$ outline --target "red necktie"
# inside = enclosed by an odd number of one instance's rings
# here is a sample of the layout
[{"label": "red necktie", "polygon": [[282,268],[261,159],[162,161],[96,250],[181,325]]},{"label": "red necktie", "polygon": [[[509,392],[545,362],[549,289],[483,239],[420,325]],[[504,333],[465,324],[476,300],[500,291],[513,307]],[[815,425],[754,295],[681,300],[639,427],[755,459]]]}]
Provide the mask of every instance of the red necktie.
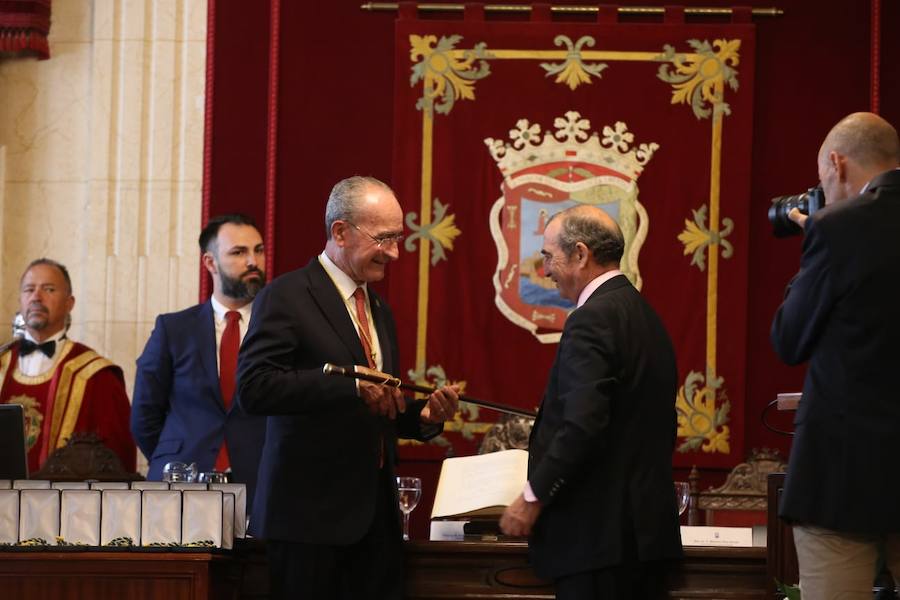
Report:
[{"label": "red necktie", "polygon": [[[240,343],[240,322],[241,316],[239,312],[232,310],[225,314],[226,326],[222,335],[219,352],[219,369],[220,389],[224,407],[226,414],[230,409],[235,388],[238,352]],[[231,466],[224,438],[215,462],[215,471],[224,472]]]},{"label": "red necktie", "polygon": [[[360,329],[359,330],[360,339],[364,350],[369,368],[375,369],[376,365],[373,354],[370,341],[370,329],[365,307],[365,292],[362,287],[357,287],[353,295],[355,299],[357,316]],[[378,460],[379,469],[383,467],[384,461],[384,446],[383,437],[379,435]]]},{"label": "red necktie", "polygon": [[373,354],[370,339],[371,331],[369,325],[365,307],[365,300],[366,302],[365,292],[362,287],[357,287],[353,295],[356,302],[356,310],[359,326],[359,331],[360,339],[366,356],[368,367],[375,369],[376,365]]}]

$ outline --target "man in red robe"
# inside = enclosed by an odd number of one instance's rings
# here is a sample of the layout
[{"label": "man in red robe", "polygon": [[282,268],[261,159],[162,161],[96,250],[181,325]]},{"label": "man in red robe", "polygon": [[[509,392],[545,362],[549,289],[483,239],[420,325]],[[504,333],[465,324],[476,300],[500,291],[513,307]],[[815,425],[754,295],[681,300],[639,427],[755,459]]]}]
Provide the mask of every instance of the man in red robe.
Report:
[{"label": "man in red robe", "polygon": [[129,430],[130,407],[121,369],[86,346],[68,339],[66,335],[75,300],[68,271],[61,263],[44,258],[31,262],[20,281],[20,313],[24,320],[24,337],[0,357],[0,402],[21,404],[25,411],[29,473],[38,470],[54,450],[65,445],[74,432],[93,432],[111,449],[117,453],[126,471],[134,471],[136,464],[136,448]]}]

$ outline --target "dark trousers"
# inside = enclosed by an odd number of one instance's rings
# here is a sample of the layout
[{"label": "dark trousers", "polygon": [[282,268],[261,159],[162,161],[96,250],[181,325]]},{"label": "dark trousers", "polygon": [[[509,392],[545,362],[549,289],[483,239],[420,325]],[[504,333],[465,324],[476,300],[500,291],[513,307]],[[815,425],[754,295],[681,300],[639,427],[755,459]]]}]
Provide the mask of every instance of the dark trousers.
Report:
[{"label": "dark trousers", "polygon": [[271,599],[276,600],[399,600],[403,598],[402,554],[402,534],[398,526],[397,513],[391,482],[383,469],[373,522],[361,540],[351,545],[337,546],[268,540],[267,547],[271,586]]},{"label": "dark trousers", "polygon": [[560,578],[555,581],[556,600],[654,600],[667,598],[666,579],[669,563],[660,561],[642,563],[638,562],[592,571],[580,573]]}]

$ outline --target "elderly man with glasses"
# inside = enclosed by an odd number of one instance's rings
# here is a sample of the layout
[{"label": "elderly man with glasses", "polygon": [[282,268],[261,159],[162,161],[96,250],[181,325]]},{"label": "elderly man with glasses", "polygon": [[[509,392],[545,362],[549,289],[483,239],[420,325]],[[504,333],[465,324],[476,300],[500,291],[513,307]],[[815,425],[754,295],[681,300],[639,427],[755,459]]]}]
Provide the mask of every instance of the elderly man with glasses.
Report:
[{"label": "elderly man with glasses", "polygon": [[402,238],[402,209],[389,186],[371,177],[352,177],[335,184],[327,203],[325,218],[327,240],[324,251],[303,268],[278,277],[257,296],[250,326],[241,350],[238,371],[238,401],[247,413],[270,416],[251,522],[252,535],[266,539],[273,598],[402,599],[403,589],[400,522],[393,465],[398,437],[426,440],[438,434],[457,410],[458,398],[456,386],[443,387],[424,400],[407,401],[398,389],[361,381],[325,377],[323,363],[362,365],[392,374],[399,370],[395,325],[389,306],[367,286],[384,278],[386,265],[399,257],[398,244]]}]

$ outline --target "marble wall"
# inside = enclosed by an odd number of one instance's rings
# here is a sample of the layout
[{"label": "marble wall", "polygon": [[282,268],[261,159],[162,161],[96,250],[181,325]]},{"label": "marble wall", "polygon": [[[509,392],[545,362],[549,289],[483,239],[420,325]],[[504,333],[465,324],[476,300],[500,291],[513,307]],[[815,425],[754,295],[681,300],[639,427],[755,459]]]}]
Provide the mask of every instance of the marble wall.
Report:
[{"label": "marble wall", "polygon": [[50,38],[51,60],[0,58],[0,338],[5,341],[18,300],[18,283],[23,267],[35,257],[46,256],[64,262],[71,272],[76,300],[70,337],[90,345],[123,367],[131,394],[136,360],[151,330],[155,315],[197,303],[200,254],[195,242],[200,228],[206,41],[206,0],[54,0]]}]

